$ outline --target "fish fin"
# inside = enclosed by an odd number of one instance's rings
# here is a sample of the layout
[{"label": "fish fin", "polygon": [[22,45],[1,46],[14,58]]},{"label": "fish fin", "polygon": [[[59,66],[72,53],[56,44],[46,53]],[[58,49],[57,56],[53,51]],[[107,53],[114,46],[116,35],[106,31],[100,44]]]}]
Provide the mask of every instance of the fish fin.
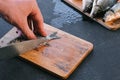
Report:
[{"label": "fish fin", "polygon": [[46,38],[50,40],[57,39],[61,39],[59,38],[61,37],[57,36],[57,32],[55,32],[51,34],[46,37]]}]

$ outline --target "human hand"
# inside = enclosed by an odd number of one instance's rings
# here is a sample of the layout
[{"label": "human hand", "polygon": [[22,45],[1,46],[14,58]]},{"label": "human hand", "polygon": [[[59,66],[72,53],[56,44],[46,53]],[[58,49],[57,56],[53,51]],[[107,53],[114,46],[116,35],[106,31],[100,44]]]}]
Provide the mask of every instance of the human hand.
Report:
[{"label": "human hand", "polygon": [[32,20],[33,21],[33,25],[36,32],[37,32],[43,36],[46,36],[47,35],[45,31],[43,25],[44,27],[43,22],[43,18],[39,8],[37,4],[36,0],[0,0],[0,13],[4,19],[10,23],[11,24],[19,28],[28,39],[36,39],[36,37],[32,30],[30,28],[28,24],[28,20]]}]

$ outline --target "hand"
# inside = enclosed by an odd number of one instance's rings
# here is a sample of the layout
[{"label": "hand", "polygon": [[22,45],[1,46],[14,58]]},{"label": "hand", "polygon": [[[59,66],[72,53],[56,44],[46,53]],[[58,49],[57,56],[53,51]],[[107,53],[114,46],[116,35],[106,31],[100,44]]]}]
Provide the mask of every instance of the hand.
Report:
[{"label": "hand", "polygon": [[31,30],[28,24],[28,20],[32,20],[33,21],[33,25],[35,30],[36,31],[43,36],[46,36],[46,33],[43,26],[44,26],[43,23],[43,18],[39,8],[37,4],[36,0],[0,0],[0,12],[4,19],[10,23],[11,24],[19,28],[28,39],[36,39],[36,36],[35,35]]}]

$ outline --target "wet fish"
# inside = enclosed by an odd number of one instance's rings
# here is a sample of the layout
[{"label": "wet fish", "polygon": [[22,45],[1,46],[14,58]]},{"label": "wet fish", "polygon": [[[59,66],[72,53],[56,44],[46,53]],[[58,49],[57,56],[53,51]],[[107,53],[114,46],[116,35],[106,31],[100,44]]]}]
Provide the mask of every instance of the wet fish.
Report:
[{"label": "wet fish", "polygon": [[103,20],[106,22],[112,21],[116,20],[120,18],[120,2],[119,2],[115,4],[110,10],[105,13]]},{"label": "wet fish", "polygon": [[[56,39],[60,39],[62,37],[57,36],[57,32],[53,32],[53,33],[48,35],[45,37],[41,37],[41,36],[36,34],[37,38],[39,39],[41,44],[40,45],[42,44],[43,46],[45,42],[46,43],[51,40]],[[19,37],[18,38],[11,41],[10,41],[8,45],[11,44],[9,45],[13,44],[23,42],[28,40],[23,36],[21,36]],[[0,43],[0,45],[1,45],[1,44]]]},{"label": "wet fish", "polygon": [[83,12],[87,12],[91,11],[93,2],[95,0],[83,0],[82,3],[82,8]]},{"label": "wet fish", "polygon": [[94,0],[91,13],[90,12],[90,17],[96,17],[97,15],[98,14],[102,12],[104,12],[111,8],[114,4],[116,4],[118,0]]}]

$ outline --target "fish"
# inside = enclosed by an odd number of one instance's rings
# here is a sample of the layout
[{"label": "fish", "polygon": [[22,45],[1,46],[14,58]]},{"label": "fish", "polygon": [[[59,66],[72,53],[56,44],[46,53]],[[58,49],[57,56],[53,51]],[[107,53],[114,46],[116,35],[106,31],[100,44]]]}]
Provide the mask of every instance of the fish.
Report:
[{"label": "fish", "polygon": [[92,8],[92,5],[94,0],[82,0],[82,8],[83,12],[90,12]]},{"label": "fish", "polygon": [[[57,33],[59,32],[54,32],[50,34],[45,37],[43,37],[38,34],[36,34],[37,38],[39,39],[41,44],[40,45],[42,44],[43,46],[43,44],[48,42],[48,41],[56,39],[60,39],[62,37],[57,36]],[[21,35],[21,36],[9,42],[7,45],[9,45],[18,43],[23,42],[28,40],[25,36]]]},{"label": "fish", "polygon": [[91,12],[90,13],[90,17],[95,18],[93,17],[99,16],[97,15],[103,12],[105,12],[110,9],[113,5],[117,3],[118,0],[94,0]]},{"label": "fish", "polygon": [[109,8],[111,9],[107,11],[104,16],[103,19],[104,22],[110,22],[116,20],[120,18],[120,2],[116,3],[112,8]]}]

